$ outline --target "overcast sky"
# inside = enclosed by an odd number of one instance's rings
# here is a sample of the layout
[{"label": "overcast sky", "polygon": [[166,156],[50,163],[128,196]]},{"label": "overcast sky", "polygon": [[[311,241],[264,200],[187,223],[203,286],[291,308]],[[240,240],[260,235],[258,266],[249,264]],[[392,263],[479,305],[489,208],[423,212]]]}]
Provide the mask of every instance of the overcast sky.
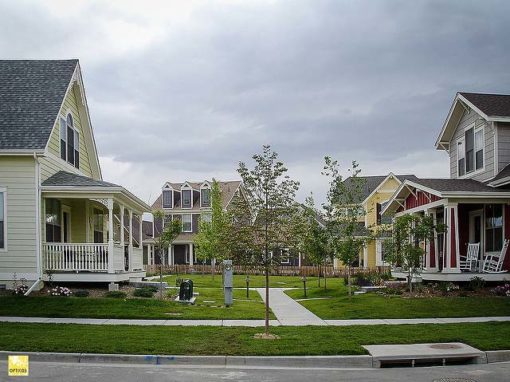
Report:
[{"label": "overcast sky", "polygon": [[337,0],[281,1],[149,1],[0,1],[0,54],[2,58],[51,59],[80,58],[104,179],[122,184],[147,201],[152,202],[166,180],[238,179],[236,168],[240,160],[247,161],[266,144],[271,144],[288,166],[291,176],[301,181],[300,200],[312,191],[318,201],[323,201],[326,185],[320,174],[324,155],[332,155],[346,168],[356,159],[365,174],[412,173],[424,177],[448,177],[447,154],[433,147],[456,91],[510,93],[510,1],[341,1]]}]

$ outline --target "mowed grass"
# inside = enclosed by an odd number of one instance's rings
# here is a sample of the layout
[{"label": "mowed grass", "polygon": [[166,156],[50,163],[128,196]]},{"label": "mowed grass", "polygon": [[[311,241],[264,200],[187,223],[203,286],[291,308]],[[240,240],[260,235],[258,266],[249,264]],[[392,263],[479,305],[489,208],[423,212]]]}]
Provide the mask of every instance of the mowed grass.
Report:
[{"label": "mowed grass", "polygon": [[[194,287],[222,288],[222,274],[217,274],[212,278],[211,274],[182,274],[178,275],[170,275],[164,276],[164,281],[167,282],[169,286],[176,286],[176,279],[190,279],[194,282]],[[303,283],[302,278],[299,276],[270,276],[270,287],[279,288],[303,288]],[[252,288],[260,288],[265,287],[265,277],[262,275],[249,275],[250,282],[249,285]],[[246,275],[239,275],[235,274],[233,278],[235,288],[246,288]],[[311,286],[315,286],[319,283],[317,277],[307,277],[307,285]],[[337,278],[328,279],[328,286],[330,282],[332,286],[339,285],[344,280]],[[323,285],[323,280],[321,277],[321,285]]]},{"label": "mowed grass", "polygon": [[234,290],[234,305],[228,308],[224,306],[223,293],[222,289],[196,288],[195,291],[199,293],[195,305],[188,305],[173,301],[143,298],[136,299],[58,297],[24,297],[6,296],[0,297],[0,316],[62,317],[85,318],[147,319],[264,319],[265,308],[260,296],[256,291],[250,291],[250,298],[246,298],[246,292],[241,290]]},{"label": "mowed grass", "polygon": [[[385,296],[375,293],[369,293],[362,295],[356,295],[349,298],[346,287],[342,284],[335,287],[325,289],[313,288],[308,290],[307,298],[325,298],[323,299],[299,301],[302,305],[323,319],[373,319],[396,318],[419,318],[452,317],[510,316],[510,299],[506,297],[489,296],[451,297],[420,297],[410,298],[398,296]],[[303,290],[291,290],[285,292],[294,299],[304,299]]]},{"label": "mowed grass", "polygon": [[106,326],[63,324],[38,324],[4,323],[0,326],[0,349],[6,351],[74,352],[95,353],[108,353],[190,355],[258,355],[265,356],[288,355],[352,355],[367,354],[361,345],[376,344],[401,344],[439,342],[463,342],[482,350],[510,349],[510,323],[480,323],[374,326],[340,327],[271,327],[271,332],[280,336],[279,340],[262,340],[253,338],[254,334],[262,332],[263,328],[217,327],[172,327],[154,326],[146,327],[124,326]]}]

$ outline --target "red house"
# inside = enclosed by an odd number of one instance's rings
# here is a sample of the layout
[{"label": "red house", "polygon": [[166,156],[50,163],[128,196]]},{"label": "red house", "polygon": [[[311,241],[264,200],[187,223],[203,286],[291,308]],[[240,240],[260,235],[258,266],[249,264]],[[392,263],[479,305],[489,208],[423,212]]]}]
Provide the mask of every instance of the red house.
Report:
[{"label": "red house", "polygon": [[[420,179],[408,180],[403,183],[384,207],[382,214],[400,216],[406,214],[425,214],[446,225],[446,232],[435,234],[433,239],[426,246],[426,253],[422,261],[421,278],[427,280],[467,281],[476,275],[489,281],[510,280],[510,253],[507,249],[510,238],[510,95],[467,93],[457,93],[436,144],[436,148],[448,152],[450,160],[450,179]],[[394,270],[395,277],[404,277],[404,273]]]}]

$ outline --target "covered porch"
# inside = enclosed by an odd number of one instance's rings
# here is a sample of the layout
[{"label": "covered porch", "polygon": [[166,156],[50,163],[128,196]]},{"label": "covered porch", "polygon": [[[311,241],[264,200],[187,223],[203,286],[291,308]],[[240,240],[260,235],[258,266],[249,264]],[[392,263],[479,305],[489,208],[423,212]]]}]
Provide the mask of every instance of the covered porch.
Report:
[{"label": "covered porch", "polygon": [[127,281],[132,278],[139,278],[145,275],[143,270],[142,221],[143,213],[151,210],[148,206],[123,188],[112,184],[76,175],[70,174],[63,179],[52,177],[43,183],[41,207],[42,225],[42,271],[44,280],[71,282],[112,282]]},{"label": "covered porch", "polygon": [[[396,217],[406,214],[422,214],[431,216],[435,224],[440,223],[444,224],[445,232],[435,232],[432,239],[423,244],[425,253],[421,261],[420,279],[434,281],[468,281],[474,277],[479,277],[487,281],[495,281],[510,280],[510,255],[507,251],[507,240],[510,240],[510,193],[505,190],[494,189],[475,181],[452,179],[443,180],[419,180],[420,183],[406,182],[397,191],[383,212],[387,214],[393,211]],[[394,268],[391,273],[398,278],[407,278],[405,270]]]}]

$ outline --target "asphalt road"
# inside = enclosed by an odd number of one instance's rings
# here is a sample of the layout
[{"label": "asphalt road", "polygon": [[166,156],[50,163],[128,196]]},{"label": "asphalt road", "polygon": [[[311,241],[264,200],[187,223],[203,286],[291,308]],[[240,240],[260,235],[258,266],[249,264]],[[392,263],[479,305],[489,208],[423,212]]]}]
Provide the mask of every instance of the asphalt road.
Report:
[{"label": "asphalt road", "polygon": [[61,381],[70,382],[93,381],[121,382],[140,381],[148,382],[155,381],[187,381],[196,382],[219,381],[280,381],[284,382],[313,381],[410,381],[415,382],[424,381],[431,382],[504,381],[510,381],[510,363],[497,363],[493,364],[438,367],[375,369],[285,369],[280,368],[270,369],[266,368],[246,369],[199,367],[190,367],[131,365],[62,363],[30,362],[30,377],[7,377],[6,362],[1,361],[0,366],[0,381],[12,381],[16,382],[33,381]]}]

